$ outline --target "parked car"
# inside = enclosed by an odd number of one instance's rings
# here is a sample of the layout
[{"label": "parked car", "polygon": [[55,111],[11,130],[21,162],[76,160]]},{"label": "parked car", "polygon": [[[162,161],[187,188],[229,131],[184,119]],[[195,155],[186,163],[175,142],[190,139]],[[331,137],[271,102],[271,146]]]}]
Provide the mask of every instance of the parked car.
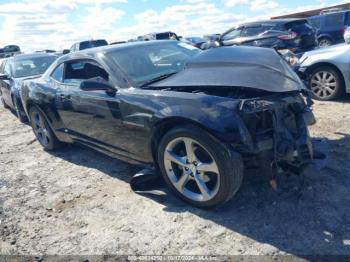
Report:
[{"label": "parked car", "polygon": [[350,45],[340,44],[330,47],[307,52],[300,58],[300,62],[299,75],[306,81],[307,85],[312,92],[315,99],[324,101],[331,100],[341,97],[345,93],[350,93],[350,72],[349,68],[350,56]]},{"label": "parked car", "polygon": [[186,43],[195,46],[193,47],[201,48],[203,44],[205,44],[207,42],[204,38],[198,37],[185,37],[180,40]]},{"label": "parked car", "polygon": [[350,26],[350,11],[339,11],[335,12],[323,13],[322,14],[308,18],[308,20],[317,30],[317,38],[319,47],[327,47],[334,44],[343,43],[344,41],[344,31],[345,27]]},{"label": "parked car", "polygon": [[138,41],[142,41],[159,40],[179,40],[179,38],[176,33],[172,32],[168,31],[170,32],[164,32],[152,33],[142,36],[137,37]]},{"label": "parked car", "polygon": [[7,58],[21,53],[20,47],[16,45],[8,45],[1,49],[3,51],[0,51],[0,58]]},{"label": "parked car", "polygon": [[244,45],[264,47],[272,47],[276,49],[288,49],[296,54],[299,53],[314,49],[317,45],[315,34],[316,32],[306,19],[277,19],[275,20],[271,20],[242,24],[231,29],[222,34],[218,43],[212,43],[209,47],[221,46]]},{"label": "parked car", "polygon": [[24,111],[20,95],[20,91],[23,83],[26,80],[40,77],[46,70],[54,61],[58,57],[57,55],[37,53],[36,54],[20,55],[15,56],[4,60],[0,68],[0,91],[1,99],[2,103],[5,108],[10,108],[16,111],[19,120],[23,122],[26,121],[26,115]]},{"label": "parked car", "polygon": [[23,103],[37,139],[46,150],[54,150],[63,142],[81,144],[133,163],[152,164],[158,168],[168,185],[182,199],[198,207],[211,207],[228,201],[238,190],[242,182],[244,163],[258,163],[270,170],[300,170],[312,159],[312,149],[306,126],[314,122],[305,86],[282,58],[273,49],[246,47],[215,48],[204,52],[178,41],[152,41],[123,44],[88,50],[59,58],[40,79],[26,82],[22,90]]},{"label": "parked car", "polygon": [[76,43],[71,46],[70,51],[71,53],[87,49],[96,47],[107,46],[108,44],[108,42],[106,40],[102,39],[98,40],[92,40],[84,41]]}]

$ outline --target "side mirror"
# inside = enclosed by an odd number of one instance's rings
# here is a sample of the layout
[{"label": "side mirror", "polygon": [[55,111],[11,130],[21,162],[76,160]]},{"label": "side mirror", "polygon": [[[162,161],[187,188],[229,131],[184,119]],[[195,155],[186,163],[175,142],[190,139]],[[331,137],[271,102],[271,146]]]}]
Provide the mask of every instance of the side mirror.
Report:
[{"label": "side mirror", "polygon": [[0,80],[10,80],[10,77],[8,75],[4,74],[0,74]]},{"label": "side mirror", "polygon": [[70,50],[68,49],[64,49],[62,52],[62,54],[66,54],[70,53]]},{"label": "side mirror", "polygon": [[84,91],[96,91],[100,90],[105,91],[108,93],[114,93],[118,90],[117,89],[104,79],[100,77],[95,77],[97,78],[93,78],[86,80],[82,81],[80,84],[80,89]]}]

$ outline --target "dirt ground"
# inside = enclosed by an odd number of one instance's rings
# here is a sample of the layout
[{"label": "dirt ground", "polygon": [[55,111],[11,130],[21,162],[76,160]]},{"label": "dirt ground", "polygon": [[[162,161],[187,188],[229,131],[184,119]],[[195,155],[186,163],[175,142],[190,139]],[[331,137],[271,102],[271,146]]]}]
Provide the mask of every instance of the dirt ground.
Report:
[{"label": "dirt ground", "polygon": [[136,194],[130,189],[129,182],[131,177],[139,168],[84,148],[69,146],[54,153],[45,152],[35,140],[30,127],[19,122],[14,115],[0,107],[0,254],[86,254],[193,255],[270,255],[289,254],[300,258],[314,254],[350,254],[350,97],[341,101],[333,102],[317,102],[313,108],[318,121],[310,130],[316,142],[327,154],[327,160],[316,164],[307,171],[304,178],[293,176],[279,178],[278,189],[274,190],[270,187],[268,178],[261,175],[259,171],[246,173],[242,187],[233,200],[224,206],[209,211],[194,208],[180,201],[163,186],[147,194]]}]

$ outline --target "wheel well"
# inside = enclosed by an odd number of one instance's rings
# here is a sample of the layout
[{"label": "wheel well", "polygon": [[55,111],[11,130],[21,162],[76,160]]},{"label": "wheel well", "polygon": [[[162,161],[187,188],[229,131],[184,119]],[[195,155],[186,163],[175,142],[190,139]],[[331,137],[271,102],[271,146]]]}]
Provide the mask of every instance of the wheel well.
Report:
[{"label": "wheel well", "polygon": [[308,74],[310,78],[312,73],[312,72],[318,68],[323,67],[328,67],[336,71],[341,80],[343,85],[345,85],[345,80],[343,75],[339,69],[334,65],[330,63],[324,62],[321,63],[317,63],[309,67],[307,71],[307,75]]},{"label": "wheel well", "polygon": [[155,165],[157,162],[157,146],[160,142],[164,135],[172,129],[175,128],[192,126],[193,127],[199,128],[211,133],[206,127],[196,122],[189,119],[178,117],[174,117],[176,118],[172,118],[163,120],[156,125],[153,132],[151,142],[151,150]]}]

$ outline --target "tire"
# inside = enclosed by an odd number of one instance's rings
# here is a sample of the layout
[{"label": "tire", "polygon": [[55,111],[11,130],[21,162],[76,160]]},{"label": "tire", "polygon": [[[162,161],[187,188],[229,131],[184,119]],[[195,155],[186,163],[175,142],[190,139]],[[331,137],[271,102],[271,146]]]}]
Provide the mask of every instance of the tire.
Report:
[{"label": "tire", "polygon": [[[163,177],[167,184],[178,197],[194,206],[201,208],[210,208],[224,203],[230,200],[240,188],[243,178],[243,162],[239,154],[233,152],[225,145],[205,131],[193,126],[182,127],[171,130],[163,136],[158,147],[157,161]],[[184,163],[187,157],[188,162]]]},{"label": "tire", "polygon": [[1,101],[3,106],[5,109],[9,109],[10,108],[5,102],[3,98],[1,96]]},{"label": "tire", "polygon": [[327,37],[324,37],[320,39],[319,38],[318,45],[321,49],[322,48],[328,47],[332,45],[333,43],[331,39]]},{"label": "tire", "polygon": [[310,77],[309,84],[309,88],[312,92],[314,99],[322,101],[328,101],[333,100],[342,96],[345,92],[345,85],[342,77],[339,72],[331,67],[327,66],[323,66],[315,69],[311,72]]},{"label": "tire", "polygon": [[13,101],[13,103],[15,108],[16,114],[18,118],[21,123],[24,123],[28,121],[27,117],[22,114],[19,108],[17,99],[14,96]]},{"label": "tire", "polygon": [[36,106],[30,108],[29,113],[29,120],[35,135],[38,141],[43,147],[45,150],[52,151],[61,147],[61,142],[57,139],[47,121],[45,116],[44,115]]}]

